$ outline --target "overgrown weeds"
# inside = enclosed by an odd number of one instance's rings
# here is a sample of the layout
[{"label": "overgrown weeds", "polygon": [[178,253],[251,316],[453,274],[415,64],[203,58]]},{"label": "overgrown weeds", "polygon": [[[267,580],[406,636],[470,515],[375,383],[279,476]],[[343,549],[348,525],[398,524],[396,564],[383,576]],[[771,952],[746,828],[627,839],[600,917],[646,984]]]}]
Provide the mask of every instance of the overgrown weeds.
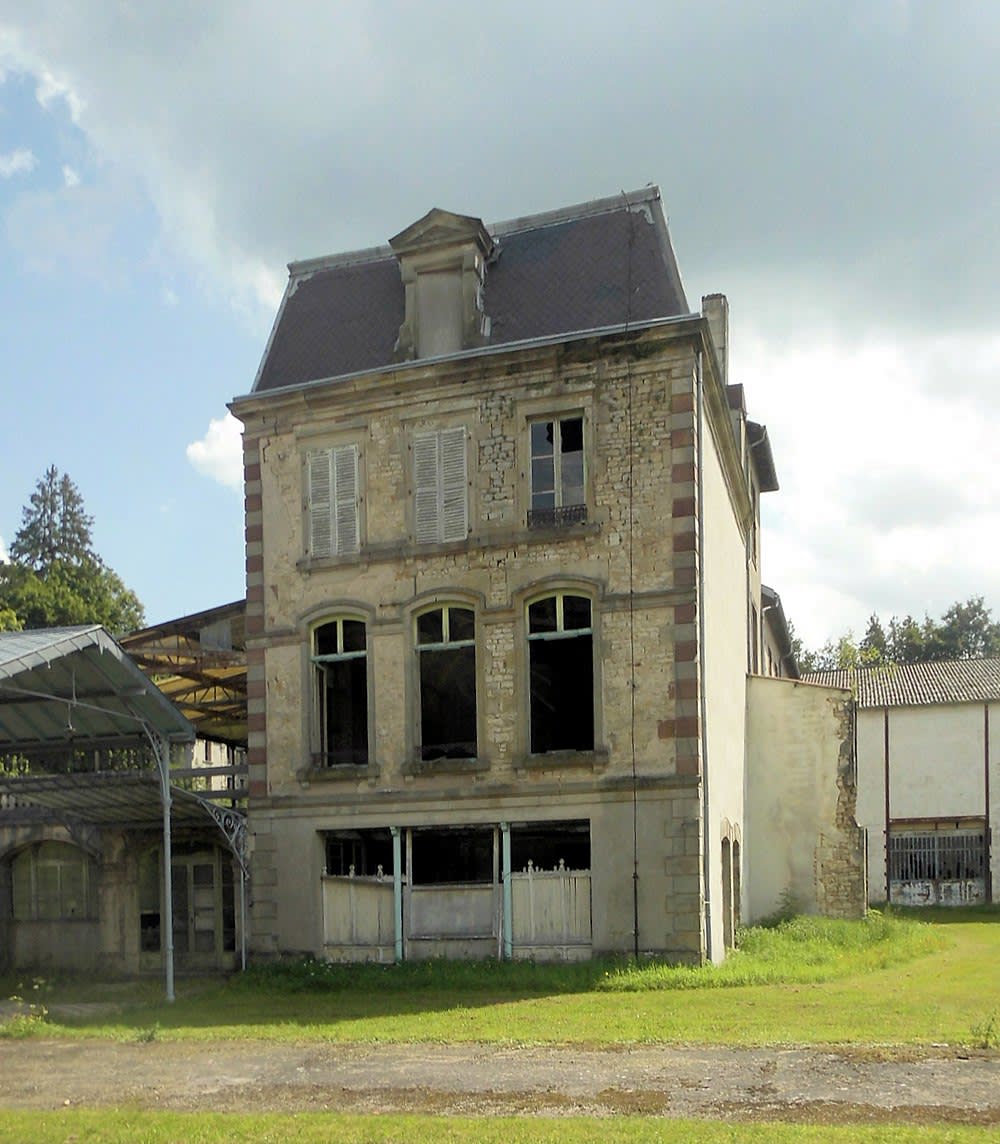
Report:
[{"label": "overgrown weeds", "polygon": [[37,1035],[48,1020],[48,1009],[41,999],[46,989],[45,979],[36,976],[27,988],[20,982],[17,991],[7,999],[15,1006],[14,1012],[4,1021],[0,1021],[0,1038],[9,1039],[20,1039]]},{"label": "overgrown weeds", "polygon": [[492,961],[464,962],[433,960],[390,965],[325,963],[309,958],[278,961],[253,967],[231,983],[231,988],[287,994],[312,991],[378,991],[557,995],[592,991],[619,992],[730,987],[746,985],[819,982],[896,965],[941,947],[944,940],[931,926],[871,910],[864,920],[844,921],[808,916],[794,916],[778,923],[744,929],[739,934],[739,947],[720,965],[682,966],[657,960],[609,959],[567,964]]}]

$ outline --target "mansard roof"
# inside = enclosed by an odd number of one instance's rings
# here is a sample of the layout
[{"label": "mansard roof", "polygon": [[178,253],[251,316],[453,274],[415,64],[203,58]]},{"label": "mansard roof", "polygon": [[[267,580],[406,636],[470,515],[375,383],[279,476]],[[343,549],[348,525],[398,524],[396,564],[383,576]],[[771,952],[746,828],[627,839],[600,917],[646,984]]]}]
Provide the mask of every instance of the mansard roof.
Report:
[{"label": "mansard roof", "polygon": [[259,393],[391,366],[405,310],[404,288],[397,259],[400,250],[439,236],[479,234],[481,250],[487,237],[492,241],[485,276],[483,308],[490,324],[485,346],[494,347],[689,314],[657,188],[651,188],[485,227],[480,220],[435,209],[394,237],[391,245],[290,264],[288,285],[253,390]]}]

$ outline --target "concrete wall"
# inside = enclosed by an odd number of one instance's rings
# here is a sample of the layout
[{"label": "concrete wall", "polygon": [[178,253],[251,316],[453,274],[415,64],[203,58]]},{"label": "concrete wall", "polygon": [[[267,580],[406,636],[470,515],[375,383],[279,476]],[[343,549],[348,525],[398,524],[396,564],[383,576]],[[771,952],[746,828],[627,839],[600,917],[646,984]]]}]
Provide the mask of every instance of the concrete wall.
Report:
[{"label": "concrete wall", "polygon": [[853,702],[848,692],[779,678],[750,677],[747,685],[748,743],[745,904],[747,920],[756,921],[788,903],[798,910],[844,917],[861,916],[865,907],[863,835],[855,819],[857,795],[853,749]]},{"label": "concrete wall", "polygon": [[[885,901],[886,771],[888,762],[889,787],[888,810],[889,820],[986,818],[995,831],[1000,815],[1000,703],[963,703],[861,710],[858,715],[858,818],[868,835],[868,873],[869,901]],[[995,897],[1000,871],[996,845],[991,847],[990,864]]]}]

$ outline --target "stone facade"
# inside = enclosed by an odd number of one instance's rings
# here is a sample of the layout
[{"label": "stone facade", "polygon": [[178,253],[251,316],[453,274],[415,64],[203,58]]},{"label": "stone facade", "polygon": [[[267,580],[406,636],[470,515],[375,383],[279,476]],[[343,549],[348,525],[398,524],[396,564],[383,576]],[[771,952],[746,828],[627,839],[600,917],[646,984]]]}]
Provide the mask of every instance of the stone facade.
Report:
[{"label": "stone facade", "polygon": [[[327,902],[364,873],[352,889],[379,894],[378,879],[392,880],[397,894],[396,954],[519,955],[509,911],[520,837],[545,850],[544,834],[565,839],[590,879],[589,931],[562,942],[563,955],[641,951],[691,961],[722,957],[733,928],[723,926],[723,882],[736,887],[743,815],[748,618],[760,609],[756,511],[745,412],[730,402],[725,375],[725,302],[716,296],[703,314],[680,313],[610,329],[487,346],[479,336],[466,353],[404,361],[302,384],[269,384],[232,404],[245,427],[250,814],[253,848],[252,950],[258,955],[305,951],[325,956],[387,956],[387,937],[358,937],[366,922],[352,914],[352,936],[331,939]],[[418,617],[436,608],[459,608],[475,616],[475,754],[465,758],[422,756]],[[494,838],[494,927],[428,935],[412,932],[420,870],[406,857],[436,830]],[[591,622],[579,655],[592,658],[592,694],[580,695],[579,714],[561,708],[553,718],[556,748],[533,748],[532,603],[565,598],[585,602]],[[325,750],[317,632],[342,620],[363,627],[368,733],[364,761],[331,765]],[[418,541],[415,452],[423,435],[453,430],[464,433],[467,529],[455,540]],[[355,465],[357,545],[319,557],[311,551],[310,459],[320,449]],[[533,519],[532,425],[539,422],[582,434],[583,492],[568,514]],[[329,846],[356,856],[365,842],[381,848],[377,869],[362,871],[362,857],[337,874]],[[577,718],[594,726],[584,745],[558,746],[563,726]],[[412,281],[407,281],[406,358],[419,341]],[[723,834],[731,850],[726,874],[716,856]],[[278,319],[270,356],[293,318]],[[485,265],[487,317],[491,268]],[[710,747],[712,782],[704,781]]]}]

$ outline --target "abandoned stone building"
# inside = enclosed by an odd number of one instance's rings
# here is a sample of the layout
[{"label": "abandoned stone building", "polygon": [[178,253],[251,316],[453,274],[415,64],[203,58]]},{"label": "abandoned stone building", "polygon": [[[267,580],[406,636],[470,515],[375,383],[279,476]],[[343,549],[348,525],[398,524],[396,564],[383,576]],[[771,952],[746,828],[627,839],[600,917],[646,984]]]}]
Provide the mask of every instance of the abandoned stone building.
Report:
[{"label": "abandoned stone building", "polygon": [[[811,777],[828,795],[778,832],[762,803],[758,833],[748,817],[749,765],[764,784],[800,764],[780,742],[753,744],[748,682],[770,647],[761,605],[759,501],[778,486],[767,432],[747,416],[742,390],[728,381],[728,307],[720,294],[689,310],[656,188],[493,226],[435,208],[382,247],[291,264],[288,285],[253,388],[230,406],[245,428],[249,810],[252,857],[251,953],[306,952],[340,960],[435,956],[582,957],[609,951],[653,953],[691,961],[721,958],[751,897],[746,885],[760,859],[756,902],[776,902],[793,849],[809,867],[808,905],[847,912],[863,908],[863,878],[844,744],[851,736],[845,693],[809,688]],[[761,724],[765,737],[785,718],[769,700]],[[775,677],[767,690],[801,685]]]},{"label": "abandoned stone building", "polygon": [[245,664],[242,647],[243,601],[135,632],[120,644],[97,625],[0,634],[0,969],[78,970],[105,975],[164,973],[170,996],[174,972],[230,970],[244,963],[246,903],[245,820]]}]

